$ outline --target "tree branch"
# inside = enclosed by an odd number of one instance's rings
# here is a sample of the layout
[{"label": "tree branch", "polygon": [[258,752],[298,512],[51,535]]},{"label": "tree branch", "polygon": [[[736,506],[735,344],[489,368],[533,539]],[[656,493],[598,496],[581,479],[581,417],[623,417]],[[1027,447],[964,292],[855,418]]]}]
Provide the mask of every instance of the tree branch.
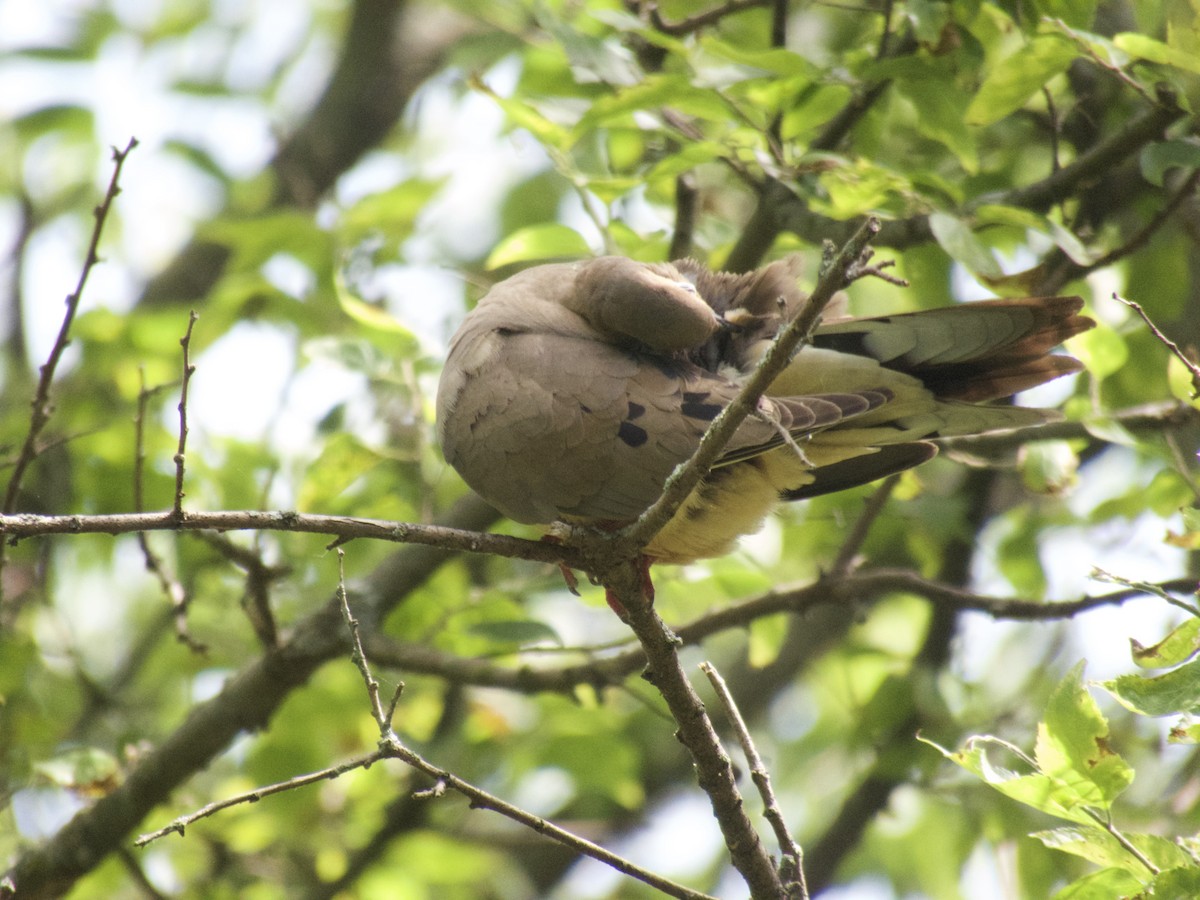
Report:
[{"label": "tree branch", "polygon": [[635,559],[611,565],[596,575],[624,609],[626,622],[642,644],[647,664],[643,677],[652,684],[663,698],[677,726],[676,736],[691,755],[699,786],[706,794],[733,864],[748,885],[753,900],[777,900],[786,896],[780,875],[746,813],[730,758],[724,749],[703,704],[681,666],[678,654],[679,640],[662,621],[642,585],[642,573]]},{"label": "tree branch", "polygon": [[781,873],[786,882],[784,886],[787,896],[799,900],[810,900],[805,878],[802,849],[790,832],[771,785],[769,771],[758,752],[748,727],[727,685],[715,666],[706,661],[701,667],[717,694],[742,748],[749,766],[751,777],[760,793],[764,806],[764,816],[771,825],[784,858]]},{"label": "tree branch", "polygon": [[511,558],[583,567],[582,557],[569,546],[440,526],[351,517],[272,511],[184,511],[180,518],[173,510],[161,512],[52,516],[29,514],[0,515],[0,535],[12,540],[46,534],[123,534],[141,531],[226,531],[249,530],[323,534],[336,537],[336,543],[365,538],[438,547],[448,550],[490,554]]},{"label": "tree branch", "polygon": [[[903,569],[877,569],[842,575],[831,575],[811,584],[777,589],[755,598],[721,608],[672,630],[682,646],[696,646],[712,636],[729,631],[742,631],[758,619],[783,613],[804,618],[820,607],[853,604],[862,606],[891,593],[910,593],[953,611],[978,611],[999,620],[1028,621],[1057,621],[1109,606],[1118,606],[1151,592],[1138,586],[1073,600],[1049,602],[978,594],[930,580]],[[581,684],[600,690],[618,684],[647,663],[645,652],[639,647],[625,648],[582,662],[558,666],[504,665],[487,658],[460,657],[422,644],[398,643],[380,634],[367,634],[366,645],[376,663],[415,674],[432,675],[452,683],[504,689],[524,693],[548,692],[569,695]],[[1158,590],[1191,595],[1196,589],[1195,580],[1180,577],[1153,586]]]},{"label": "tree branch", "polygon": [[[296,626],[289,640],[258,658],[229,680],[218,694],[193,708],[187,719],[140,758],[117,788],[80,813],[43,845],[25,850],[6,874],[23,900],[58,897],[117,848],[148,812],[167,798],[173,789],[210,764],[240,733],[264,728],[276,709],[324,663],[345,653],[346,641],[336,602],[331,600]],[[444,549],[415,545],[398,551],[380,564],[358,590],[360,616],[371,628],[450,557]],[[475,497],[467,497],[447,516],[446,527],[452,531],[483,530],[495,522],[498,514]]]},{"label": "tree branch", "polygon": [[107,217],[120,190],[119,182],[122,169],[126,159],[138,143],[136,138],[131,138],[123,151],[112,147],[113,171],[104,197],[93,213],[95,222],[86,254],[75,289],[66,299],[66,309],[57,335],[46,362],[41,366],[39,379],[31,405],[30,426],[10,476],[0,512],[9,513],[16,509],[18,495],[26,469],[37,455],[37,441],[53,410],[49,400],[50,388],[63,353],[69,343],[69,334],[91,271],[99,261],[98,246]]}]

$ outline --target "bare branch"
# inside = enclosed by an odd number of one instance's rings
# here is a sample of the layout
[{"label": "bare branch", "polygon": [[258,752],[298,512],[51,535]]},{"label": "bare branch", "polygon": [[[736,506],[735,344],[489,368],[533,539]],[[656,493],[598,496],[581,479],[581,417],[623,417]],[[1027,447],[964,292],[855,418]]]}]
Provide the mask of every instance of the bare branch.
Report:
[{"label": "bare branch", "polygon": [[365,758],[367,766],[380,757],[395,758],[434,778],[434,788],[417,793],[423,798],[434,799],[442,797],[447,789],[452,789],[468,798],[474,808],[488,808],[568,847],[604,863],[619,871],[656,888],[669,896],[699,900],[712,900],[702,894],[654,874],[603,848],[493,795],[428,762],[403,744],[392,729],[391,720],[400,691],[394,695],[389,711],[385,712],[380,699],[378,681],[373,677],[360,637],[358,620],[351,613],[344,584],[343,553],[339,548],[339,582],[336,596],[351,636],[353,658],[366,686],[372,712],[380,731],[379,750]]},{"label": "bare branch", "polygon": [[271,584],[291,573],[290,565],[269,565],[257,551],[239,545],[221,534],[211,531],[196,531],[195,536],[246,573],[246,589],[241,601],[241,605],[263,648],[275,647],[278,643],[278,629],[271,606],[270,595]]},{"label": "bare branch", "polygon": [[362,538],[429,545],[451,550],[491,554],[511,558],[583,567],[583,559],[577,551],[564,545],[430,525],[351,517],[266,511],[185,511],[179,519],[173,510],[164,512],[53,516],[20,513],[0,516],[0,535],[13,539],[50,534],[124,534],[142,531],[258,530],[320,534],[334,536],[341,542]]},{"label": "bare branch", "polygon": [[725,681],[715,667],[707,660],[699,666],[711,683],[739,740],[750,768],[750,773],[764,803],[764,816],[771,825],[783,855],[781,873],[785,882],[784,887],[787,897],[808,900],[809,896],[803,869],[803,851],[789,830],[771,785],[769,772],[758,752],[748,728]]},{"label": "bare branch", "polygon": [[468,799],[472,807],[490,809],[542,835],[601,862],[670,896],[690,900],[715,900],[710,896],[678,884],[633,864],[627,860],[587,840],[507,802],[459,778],[450,772],[427,761],[401,743],[393,734],[381,744],[380,752],[385,756],[399,759],[434,779],[435,784],[434,797],[448,789],[455,791]]},{"label": "bare branch", "polygon": [[134,842],[135,846],[142,847],[171,833],[176,833],[183,836],[187,827],[197,821],[237,805],[258,802],[266,797],[335,778],[359,768],[368,768],[386,755],[381,749],[335,766],[262,787],[209,804],[194,812],[177,818],[161,829],[139,836]]},{"label": "bare branch", "polygon": [[725,17],[750,9],[769,5],[775,0],[729,0],[724,5],[686,18],[677,22],[669,22],[662,18],[655,1],[648,4],[651,21],[657,29],[665,34],[676,36],[686,35],[718,22]]},{"label": "bare branch", "polygon": [[[1093,610],[1119,605],[1146,595],[1192,594],[1197,586],[1196,581],[1182,577],[1157,584],[1125,583],[1123,590],[1066,601],[1045,602],[972,593],[923,578],[903,569],[880,569],[841,575],[834,572],[815,583],[791,587],[783,586],[764,595],[713,611],[673,630],[681,646],[697,646],[710,637],[728,631],[741,631],[758,619],[782,613],[805,616],[818,607],[853,602],[862,606],[890,593],[910,593],[953,611],[979,611],[999,620],[1028,621],[1054,621],[1068,619]],[[590,685],[598,690],[618,684],[647,663],[642,647],[631,647],[581,662],[558,666],[502,665],[483,658],[464,658],[421,644],[402,644],[375,633],[367,638],[371,656],[378,664],[416,674],[433,675],[456,684],[492,687],[526,693],[552,692],[569,695],[578,685]]]},{"label": "bare branch", "polygon": [[[157,579],[172,608],[172,614],[177,640],[186,646],[194,653],[201,655],[207,653],[206,645],[192,636],[188,627],[186,612],[190,599],[181,582],[169,573],[161,558],[152,550],[145,532],[138,531],[136,537],[144,559],[146,569]],[[140,384],[135,422],[135,450],[133,474],[133,504],[137,512],[144,511],[144,464],[145,458],[144,443],[145,421],[150,397],[161,388],[147,389],[144,380],[144,368],[139,367]]]},{"label": "bare branch", "polygon": [[75,289],[66,299],[66,308],[61,325],[46,362],[41,366],[39,379],[31,405],[32,409],[29,429],[9,480],[1,512],[8,513],[14,511],[24,472],[38,453],[37,441],[52,412],[49,396],[50,388],[58,365],[69,342],[69,334],[91,271],[99,261],[98,247],[104,225],[120,190],[119,179],[125,160],[139,142],[132,137],[124,150],[112,149],[113,172],[103,200],[93,211],[95,222],[84,262]]},{"label": "bare branch", "polygon": [[647,664],[643,677],[652,684],[663,698],[677,726],[676,735],[691,756],[699,785],[707,796],[733,865],[743,877],[754,900],[777,900],[785,895],[781,878],[745,810],[731,762],[700,699],[682,667],[678,655],[679,640],[660,618],[643,586],[643,571],[636,559],[613,564],[596,574],[610,593],[623,608],[625,620],[642,645]]},{"label": "bare branch", "polygon": [[[391,719],[384,712],[380,698],[378,681],[372,676],[367,658],[364,652],[359,631],[359,622],[353,615],[350,609],[345,588],[344,551],[338,547],[337,552],[339,574],[336,597],[350,634],[352,647],[352,658],[362,677],[368,693],[372,714],[380,730],[381,739],[386,739],[392,729]],[[394,712],[395,700],[390,707]]]},{"label": "bare branch", "polygon": [[182,374],[180,398],[177,408],[179,413],[179,428],[177,452],[173,458],[176,467],[174,505],[173,512],[178,518],[183,516],[182,502],[185,495],[184,488],[186,443],[188,438],[187,407],[188,393],[191,377],[195,371],[195,367],[191,365],[189,356],[191,335],[198,315],[193,309],[189,315],[189,320],[185,334],[180,340],[182,351]]},{"label": "bare branch", "polygon": [[678,176],[675,181],[675,221],[668,256],[672,261],[690,256],[692,252],[698,202],[698,193],[695,175],[689,171]]},{"label": "bare branch", "polygon": [[885,508],[889,499],[900,479],[900,473],[887,476],[873,492],[855,523],[850,533],[843,542],[831,567],[831,574],[838,576],[847,575],[853,570],[857,556],[869,533],[871,527]]},{"label": "bare branch", "polygon": [[[50,898],[67,893],[75,882],[110,854],[156,805],[164,801],[174,789],[205,767],[240,734],[262,728],[281,704],[325,662],[342,656],[347,648],[336,602],[329,602],[295,625],[285,643],[252,661],[230,678],[216,696],[197,703],[176,729],[159,740],[128,769],[121,785],[83,810],[46,842],[23,851],[13,862],[7,876],[22,898]],[[371,601],[357,615],[375,623],[449,558],[446,551],[436,547],[411,545],[383,560],[357,590]],[[497,512],[471,496],[460,501],[446,516],[453,530],[473,534],[497,521]]]},{"label": "bare branch", "polygon": [[[1142,319],[1157,340],[1161,343],[1181,362],[1191,375],[1193,400],[1200,398],[1200,366],[1179,348],[1177,344],[1169,338],[1159,329],[1140,304],[1114,293],[1112,297],[1136,312]],[[1200,169],[1196,174],[1200,175]]]}]

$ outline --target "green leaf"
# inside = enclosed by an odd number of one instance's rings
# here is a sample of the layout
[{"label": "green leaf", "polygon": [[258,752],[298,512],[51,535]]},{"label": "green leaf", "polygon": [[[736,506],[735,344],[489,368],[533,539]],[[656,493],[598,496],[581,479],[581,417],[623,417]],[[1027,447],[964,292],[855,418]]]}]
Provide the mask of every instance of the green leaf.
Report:
[{"label": "green leaf", "polygon": [[365,197],[343,212],[337,226],[337,235],[347,244],[353,245],[372,233],[381,232],[391,244],[398,244],[410,236],[418,216],[448,179],[424,179],[414,178],[402,182],[394,187]]},{"label": "green leaf", "polygon": [[1078,454],[1067,441],[1039,441],[1022,447],[1020,451],[1020,472],[1023,484],[1033,492],[1044,495],[1055,496],[1063,494],[1076,483],[1079,464]]},{"label": "green leaf", "polygon": [[1140,33],[1125,32],[1113,36],[1113,44],[1131,56],[1153,62],[1173,66],[1195,74],[1200,74],[1200,59],[1194,54],[1166,44]]},{"label": "green leaf", "polygon": [[1185,365],[1178,357],[1172,354],[1168,360],[1167,371],[1168,383],[1172,396],[1200,411],[1200,386],[1197,382],[1196,376],[1190,367]]},{"label": "green leaf", "polygon": [[636,85],[599,97],[579,120],[572,132],[576,140],[591,130],[639,111],[649,111],[657,114],[660,108],[667,106],[681,113],[699,118],[723,122],[732,117],[733,111],[727,100],[715,89],[698,87],[683,75],[659,75],[649,77]]},{"label": "green leaf", "polygon": [[917,72],[911,69],[905,71],[910,77],[898,77],[895,83],[898,90],[910,101],[917,112],[915,125],[919,133],[942,144],[954,153],[963,169],[972,175],[978,171],[979,163],[975,137],[965,122],[969,100],[963,92],[947,89],[947,75],[934,71]]},{"label": "green leaf", "polygon": [[1200,868],[1192,861],[1186,861],[1180,865],[1157,874],[1151,883],[1149,896],[1157,900],[1194,900],[1200,896]]},{"label": "green leaf", "polygon": [[471,624],[467,629],[470,633],[486,638],[494,643],[516,646],[524,646],[549,643],[559,646],[563,643],[557,631],[545,623],[540,621],[525,619],[520,620],[485,621]]},{"label": "green leaf", "polygon": [[347,316],[360,325],[380,331],[394,337],[399,336],[405,339],[402,351],[406,357],[416,352],[419,342],[411,330],[389,313],[385,308],[366,302],[354,294],[347,288],[340,269],[334,279],[336,293],[339,305]]},{"label": "green leaf", "polygon": [[750,623],[749,632],[748,661],[751,667],[758,669],[764,668],[776,660],[782,648],[788,632],[788,617],[782,615],[759,618]]},{"label": "green leaf", "polygon": [[506,237],[493,250],[485,263],[485,268],[492,270],[517,263],[541,260],[587,257],[591,252],[586,241],[578,232],[564,225],[551,223],[523,228]]},{"label": "green leaf", "polygon": [[1105,809],[1132,783],[1134,773],[1125,761],[1109,747],[1108,723],[1082,682],[1083,662],[1075,666],[1053,691],[1046,708],[1043,721],[1039,724],[1035,755],[1040,769],[1058,781],[1075,789],[1081,803]]},{"label": "green leaf", "polygon": [[945,252],[972,272],[990,277],[1000,277],[1003,273],[992,252],[976,237],[967,223],[957,217],[941,212],[934,212],[929,217],[931,230],[938,243]]},{"label": "green leaf", "polygon": [[81,136],[90,135],[94,127],[94,116],[92,110],[84,107],[68,104],[53,104],[39,107],[28,113],[10,119],[9,124],[13,126],[22,139],[29,141],[49,131],[63,131],[77,134]]},{"label": "green leaf", "polygon": [[1154,645],[1144,646],[1132,638],[1130,640],[1132,656],[1135,664],[1142,668],[1163,668],[1175,666],[1184,662],[1200,650],[1200,618],[1190,617],[1174,629],[1163,639]]},{"label": "green leaf", "polygon": [[1132,897],[1143,890],[1145,884],[1124,868],[1108,868],[1090,874],[1073,882],[1055,894],[1052,900],[1110,900],[1117,897]]},{"label": "green leaf", "polygon": [[782,77],[791,77],[802,76],[815,77],[818,73],[813,64],[796,52],[780,48],[757,49],[753,50],[710,36],[704,36],[700,42],[700,47],[715,56],[752,68],[758,69]]},{"label": "green leaf", "polygon": [[1179,713],[1190,714],[1200,714],[1200,658],[1194,660],[1162,675],[1149,678],[1137,675],[1125,675],[1102,683],[1103,687],[1128,709],[1145,716],[1165,716]]},{"label": "green leaf", "polygon": [[[1124,844],[1102,827],[1080,827],[1076,826],[1040,832],[1031,835],[1048,847],[1078,856],[1104,867],[1122,868],[1134,875],[1147,875],[1148,871],[1144,863]],[[1160,869],[1189,864],[1190,860],[1186,852],[1171,840],[1152,834],[1122,833],[1124,840]]]},{"label": "green leaf", "polygon": [[1154,143],[1144,148],[1139,157],[1141,171],[1146,180],[1157,186],[1162,187],[1165,173],[1170,169],[1178,167],[1187,170],[1193,170],[1200,167],[1200,144],[1183,139]]},{"label": "green leaf", "polygon": [[963,750],[950,752],[923,738],[918,739],[937,748],[948,759],[980,778],[983,782],[1009,798],[1056,817],[1086,825],[1095,823],[1080,803],[1077,791],[1042,773],[1022,774],[994,765],[984,749],[989,744],[1018,753],[1015,748],[996,738],[985,735],[972,738]]},{"label": "green leaf", "polygon": [[1168,742],[1172,744],[1196,744],[1200,743],[1200,723],[1186,724],[1181,723],[1171,727],[1168,736]]},{"label": "green leaf", "polygon": [[548,118],[530,104],[517,99],[504,98],[498,94],[479,78],[472,78],[469,82],[472,88],[494,100],[514,125],[526,130],[545,146],[557,148],[564,148],[572,142],[569,131]]},{"label": "green leaf", "polygon": [[1040,16],[1061,20],[1071,27],[1084,29],[1092,27],[1095,16],[1097,0],[1037,0],[1034,6]]},{"label": "green leaf", "polygon": [[1103,379],[1119,371],[1127,363],[1129,356],[1128,346],[1125,340],[1116,330],[1102,322],[1098,322],[1095,327],[1072,339],[1070,345],[1072,354],[1083,362],[1089,374],[1098,380]]},{"label": "green leaf", "polygon": [[1048,34],[1036,37],[1028,44],[995,65],[968,106],[966,116],[968,124],[980,126],[989,125],[999,121],[1019,109],[1054,76],[1064,71],[1079,53],[1073,44],[1064,36]]},{"label": "green leaf", "polygon": [[33,768],[36,773],[54,784],[88,796],[101,796],[117,786],[120,767],[115,757],[100,748],[92,747],[79,747],[64,752],[50,759],[36,763]]}]

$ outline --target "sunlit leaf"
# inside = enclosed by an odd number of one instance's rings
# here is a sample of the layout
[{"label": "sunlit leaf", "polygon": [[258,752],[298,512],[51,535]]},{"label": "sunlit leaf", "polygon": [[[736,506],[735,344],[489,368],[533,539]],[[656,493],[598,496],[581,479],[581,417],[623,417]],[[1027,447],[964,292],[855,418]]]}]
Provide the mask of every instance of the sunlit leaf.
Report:
[{"label": "sunlit leaf", "polygon": [[961,219],[945,213],[935,212],[930,215],[929,220],[931,229],[939,245],[955,260],[972,272],[992,277],[1001,275],[1002,271],[993,254],[974,234],[968,224]]},{"label": "sunlit leaf", "polygon": [[1079,802],[1105,809],[1126,789],[1133,779],[1133,770],[1111,747],[1107,721],[1082,682],[1083,663],[1078,663],[1053,691],[1038,729],[1036,758],[1040,768],[1061,783],[1072,785],[1078,792]]},{"label": "sunlit leaf", "polygon": [[968,124],[980,126],[997,122],[1019,109],[1054,76],[1064,71],[1077,55],[1077,50],[1071,42],[1062,36],[1048,34],[1036,37],[1029,43],[995,65],[967,107],[966,116]]},{"label": "sunlit leaf", "polygon": [[573,258],[584,257],[590,254],[590,249],[582,236],[575,230],[563,225],[547,224],[523,228],[505,238],[492,251],[484,266],[489,269],[497,269],[514,263],[561,258]]},{"label": "sunlit leaf", "polygon": [[1194,54],[1161,42],[1148,35],[1131,32],[1124,32],[1113,36],[1113,44],[1132,56],[1149,61],[1179,68],[1192,73],[1200,73],[1200,61]]},{"label": "sunlit leaf", "polygon": [[1187,619],[1156,644],[1145,646],[1130,638],[1131,652],[1134,662],[1141,668],[1164,668],[1174,666],[1184,662],[1200,650],[1200,618],[1192,617]]},{"label": "sunlit leaf", "polygon": [[1200,658],[1192,660],[1164,674],[1154,677],[1146,677],[1138,675],[1125,675],[1103,682],[1102,686],[1127,708],[1142,715],[1151,716],[1163,716],[1181,713],[1188,714],[1200,714]]}]

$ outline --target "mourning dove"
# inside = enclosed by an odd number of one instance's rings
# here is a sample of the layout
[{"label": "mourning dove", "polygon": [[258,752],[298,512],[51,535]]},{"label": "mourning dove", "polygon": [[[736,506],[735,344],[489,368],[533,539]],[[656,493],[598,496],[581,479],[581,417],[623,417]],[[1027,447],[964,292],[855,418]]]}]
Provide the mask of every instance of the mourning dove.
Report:
[{"label": "mourning dove", "polygon": [[[446,459],[483,498],[518,523],[572,522],[614,527],[631,522],[657,499],[670,472],[690,457],[715,416],[734,398],[774,338],[803,305],[794,262],[785,260],[744,275],[710,272],[694,260],[649,265],[617,256],[533,267],[493,286],[452,338],[437,397],[438,435]],[[1092,326],[1076,296],[986,301],[879,318],[848,318],[822,323],[734,434],[714,467],[643,552],[653,561],[682,563],[727,553],[740,535],[754,532],[780,500],[792,500],[859,485],[927,461],[938,452],[929,439],[1042,423],[1053,415],[1047,411],[985,404],[1081,368],[1077,360],[1049,352],[1064,340]]]}]

